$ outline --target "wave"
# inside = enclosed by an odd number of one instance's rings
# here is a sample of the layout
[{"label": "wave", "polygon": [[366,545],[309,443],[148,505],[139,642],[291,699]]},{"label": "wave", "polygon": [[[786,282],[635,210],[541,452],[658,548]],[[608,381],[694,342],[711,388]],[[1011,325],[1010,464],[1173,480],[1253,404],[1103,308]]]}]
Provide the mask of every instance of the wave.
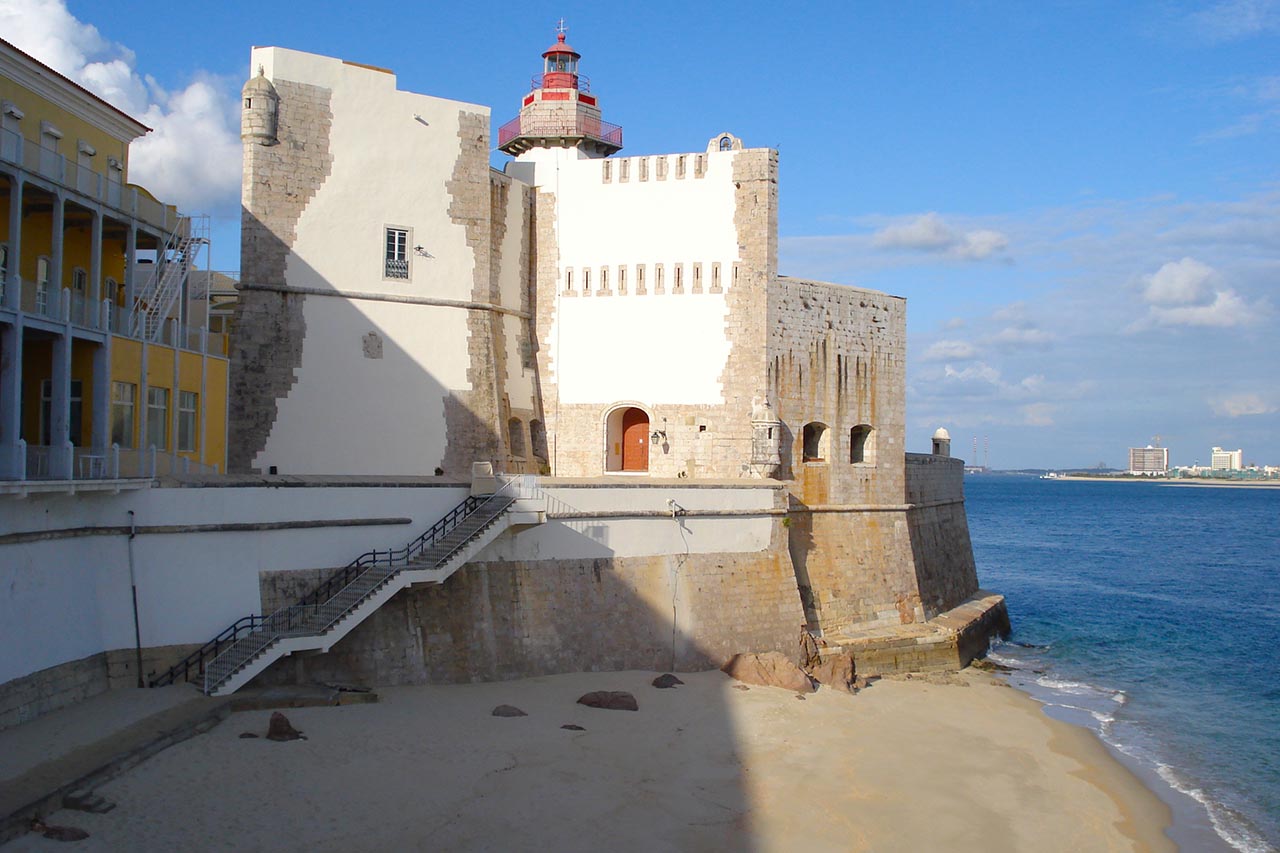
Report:
[{"label": "wave", "polygon": [[1186,781],[1176,770],[1167,764],[1156,762],[1156,773],[1172,788],[1200,803],[1206,810],[1216,833],[1231,846],[1242,853],[1274,853],[1277,849],[1250,827],[1246,818],[1228,806],[1208,796],[1199,788]]}]

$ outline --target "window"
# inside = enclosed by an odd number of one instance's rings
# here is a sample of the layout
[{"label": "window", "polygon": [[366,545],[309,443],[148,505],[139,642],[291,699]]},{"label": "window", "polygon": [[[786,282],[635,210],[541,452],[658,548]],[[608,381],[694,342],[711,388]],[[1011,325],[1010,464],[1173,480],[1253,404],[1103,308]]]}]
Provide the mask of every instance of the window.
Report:
[{"label": "window", "polygon": [[660,294],[664,292],[664,268],[662,264],[655,264],[655,292]]},{"label": "window", "polygon": [[636,268],[636,293],[643,296],[646,292],[645,285],[645,265],[639,264]]},{"label": "window", "polygon": [[119,293],[118,283],[112,278],[108,277],[105,281],[105,297],[107,301],[107,328],[112,328],[111,324],[115,315]]},{"label": "window", "polygon": [[408,237],[408,229],[387,227],[385,231],[385,254],[384,277],[390,279],[409,279],[409,264],[407,251]]},{"label": "window", "polygon": [[78,294],[83,296],[87,289],[87,273],[83,268],[77,267],[73,270],[72,277],[72,282],[73,290]]},{"label": "window", "polygon": [[135,403],[137,387],[135,384],[112,381],[111,413],[111,442],[123,448],[132,448],[134,444]]},{"label": "window", "polygon": [[565,291],[570,293],[573,289],[573,271],[569,269],[565,271]]},{"label": "window", "polygon": [[851,464],[869,463],[874,461],[872,452],[873,448],[869,441],[873,431],[869,425],[861,424],[850,429],[850,437],[849,460]]},{"label": "window", "polygon": [[198,406],[198,393],[186,391],[179,391],[178,398],[178,450],[182,452],[195,452],[197,448],[198,436],[197,416]]},{"label": "window", "polygon": [[35,313],[46,314],[48,309],[49,269],[49,258],[40,256],[37,261],[37,274],[35,300]]},{"label": "window", "polygon": [[147,388],[147,443],[159,450],[167,449],[169,390],[165,388]]},{"label": "window", "polygon": [[525,458],[525,442],[522,422],[517,418],[511,418],[508,422],[508,432],[510,453],[513,458],[520,459]]},{"label": "window", "polygon": [[805,425],[803,429],[803,462],[820,462],[825,460],[827,456],[827,427],[823,424],[816,422],[812,422]]},{"label": "window", "polygon": [[627,290],[627,268],[625,265],[618,268],[617,287],[619,294],[626,294]]},{"label": "window", "polygon": [[[70,384],[69,427],[69,439],[73,445],[80,446],[82,425],[82,380],[72,380]],[[51,380],[46,379],[41,381],[41,420],[40,425],[41,445],[52,446],[52,391]]]}]

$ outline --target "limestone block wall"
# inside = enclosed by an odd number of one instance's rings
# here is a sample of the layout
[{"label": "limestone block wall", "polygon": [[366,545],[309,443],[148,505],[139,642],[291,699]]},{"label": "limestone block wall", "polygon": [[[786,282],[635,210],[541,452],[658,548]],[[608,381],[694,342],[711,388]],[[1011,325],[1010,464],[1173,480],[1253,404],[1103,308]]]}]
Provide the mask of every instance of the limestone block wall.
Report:
[{"label": "limestone block wall", "polygon": [[[806,505],[901,504],[904,495],[903,446],[905,431],[905,300],[860,288],[778,277],[768,291],[768,383],[770,400],[784,425],[783,476],[793,480],[795,497]],[[817,459],[806,462],[804,450],[804,425],[818,423],[826,430]],[[855,427],[871,427],[859,462],[851,454]]]},{"label": "limestone block wall", "polygon": [[656,169],[624,169],[629,160],[534,159],[533,180],[539,183],[538,229],[540,252],[538,263],[538,329],[543,401],[554,474],[589,477],[619,468],[618,452],[608,433],[609,412],[630,405],[646,411],[652,429],[666,434],[648,450],[651,476],[740,477],[750,455],[751,400],[764,392],[764,314],[767,284],[776,270],[777,153],[763,148],[689,155],[669,155],[704,164],[698,177],[675,181]]},{"label": "limestone block wall", "polygon": [[963,460],[923,454],[906,454],[907,502],[914,507],[907,515],[917,585],[926,616],[930,617],[956,606],[977,592],[979,587],[964,505],[963,488]]}]

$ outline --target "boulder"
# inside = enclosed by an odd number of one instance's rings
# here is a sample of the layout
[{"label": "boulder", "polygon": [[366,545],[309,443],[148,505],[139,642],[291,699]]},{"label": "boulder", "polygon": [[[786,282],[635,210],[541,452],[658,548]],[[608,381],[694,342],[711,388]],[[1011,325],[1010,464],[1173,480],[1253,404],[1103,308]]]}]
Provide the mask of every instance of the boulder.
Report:
[{"label": "boulder", "polygon": [[492,716],[499,717],[524,717],[528,714],[515,706],[503,704],[494,708],[492,712]]},{"label": "boulder", "polygon": [[575,724],[563,724],[560,728],[565,730],[578,731],[585,731],[585,728],[579,725]]},{"label": "boulder", "polygon": [[578,700],[578,704],[582,704],[591,707],[610,710],[617,710],[638,711],[638,704],[633,694],[623,691],[596,691],[585,694]]},{"label": "boulder", "polygon": [[801,669],[786,656],[778,652],[735,654],[721,669],[729,676],[739,681],[760,686],[780,687],[798,693],[812,693],[815,689],[811,680]]},{"label": "boulder", "polygon": [[822,657],[807,668],[809,676],[825,687],[845,692],[854,693],[857,689],[857,681],[855,673],[855,663],[851,654],[829,655]]},{"label": "boulder", "polygon": [[268,740],[279,741],[286,741],[306,738],[304,734],[293,727],[285,715],[277,711],[272,713],[269,722],[269,729],[266,736]]},{"label": "boulder", "polygon": [[251,732],[244,732],[239,735],[239,739],[253,739],[260,738],[258,734]]},{"label": "boulder", "polygon": [[652,681],[652,685],[656,688],[663,689],[673,688],[678,685],[682,685],[685,683],[672,674],[668,673],[657,677]]}]

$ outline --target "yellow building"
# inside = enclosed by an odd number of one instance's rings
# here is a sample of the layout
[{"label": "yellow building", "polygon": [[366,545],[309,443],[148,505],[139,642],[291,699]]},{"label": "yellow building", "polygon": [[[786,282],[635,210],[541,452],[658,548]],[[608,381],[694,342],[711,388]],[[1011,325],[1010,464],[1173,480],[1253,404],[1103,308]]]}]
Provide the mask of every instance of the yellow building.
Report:
[{"label": "yellow building", "polygon": [[129,143],[150,129],[8,43],[0,39],[0,479],[113,479],[179,471],[225,471],[228,361],[225,337],[186,324],[188,277],[201,246],[207,243],[207,221],[185,217],[128,180]]}]

